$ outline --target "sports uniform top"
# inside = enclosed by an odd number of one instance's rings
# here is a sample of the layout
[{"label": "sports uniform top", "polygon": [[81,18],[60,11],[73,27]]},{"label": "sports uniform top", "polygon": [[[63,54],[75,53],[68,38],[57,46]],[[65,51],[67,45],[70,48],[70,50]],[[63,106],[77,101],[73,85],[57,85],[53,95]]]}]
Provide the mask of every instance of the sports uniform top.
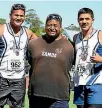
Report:
[{"label": "sports uniform top", "polygon": [[18,79],[23,77],[25,73],[25,65],[24,65],[26,53],[26,49],[28,41],[28,37],[24,27],[21,27],[20,34],[19,36],[14,36],[13,30],[12,29],[9,23],[7,24],[5,24],[4,27],[4,32],[2,36],[0,38],[0,76],[5,78],[12,79]]},{"label": "sports uniform top", "polygon": [[75,42],[76,58],[75,68],[74,79],[75,86],[82,85],[91,85],[97,83],[101,83],[102,85],[102,71],[101,66],[102,68],[102,63],[92,63],[90,60],[90,56],[91,56],[97,53],[100,55],[102,55],[102,46],[99,41],[98,35],[99,31],[94,29],[93,30],[88,40],[84,40],[81,33],[79,33],[76,35]]}]

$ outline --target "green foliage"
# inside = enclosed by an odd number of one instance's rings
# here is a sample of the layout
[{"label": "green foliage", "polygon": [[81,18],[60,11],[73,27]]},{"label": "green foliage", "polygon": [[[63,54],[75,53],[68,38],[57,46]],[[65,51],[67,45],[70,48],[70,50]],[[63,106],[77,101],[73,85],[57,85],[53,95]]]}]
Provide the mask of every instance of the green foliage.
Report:
[{"label": "green foliage", "polygon": [[69,108],[76,108],[76,105],[74,104],[73,103],[74,92],[72,91],[71,91],[69,104]]},{"label": "green foliage", "polygon": [[2,18],[0,18],[0,24],[5,24],[6,22],[6,20]]},{"label": "green foliage", "polygon": [[26,15],[25,24],[28,25],[29,25],[29,29],[30,29],[39,36],[42,34],[44,28],[43,27],[43,23],[40,19],[36,13],[34,9],[30,9],[26,11]]}]

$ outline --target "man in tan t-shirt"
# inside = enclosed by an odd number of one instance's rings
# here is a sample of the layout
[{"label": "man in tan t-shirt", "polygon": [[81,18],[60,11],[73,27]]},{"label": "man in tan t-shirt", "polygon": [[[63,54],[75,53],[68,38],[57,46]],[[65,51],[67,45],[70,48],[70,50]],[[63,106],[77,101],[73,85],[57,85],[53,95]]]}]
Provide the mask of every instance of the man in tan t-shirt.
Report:
[{"label": "man in tan t-shirt", "polygon": [[30,73],[29,71],[30,79],[29,88],[28,92],[29,98],[29,102],[30,108],[53,108],[68,108],[68,103],[70,96],[70,77],[69,72],[72,66],[72,64],[74,57],[74,50],[72,44],[66,39],[68,38],[64,38],[61,33],[62,29],[62,19],[60,15],[56,14],[51,14],[47,16],[45,28],[46,34],[40,37],[35,40],[31,40],[29,43],[28,48],[28,52],[29,62],[31,66]]}]

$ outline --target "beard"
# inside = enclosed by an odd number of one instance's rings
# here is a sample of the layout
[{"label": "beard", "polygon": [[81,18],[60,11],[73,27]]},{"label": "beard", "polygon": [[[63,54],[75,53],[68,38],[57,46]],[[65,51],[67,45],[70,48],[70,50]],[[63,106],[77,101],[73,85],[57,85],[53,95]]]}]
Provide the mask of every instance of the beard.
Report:
[{"label": "beard", "polygon": [[46,34],[48,38],[48,39],[53,40],[54,40],[59,37],[60,33],[58,33],[55,35],[50,35],[46,33]]},{"label": "beard", "polygon": [[53,35],[46,34],[43,36],[44,40],[45,40],[49,43],[53,42],[56,38],[60,36],[60,32],[59,34]]}]

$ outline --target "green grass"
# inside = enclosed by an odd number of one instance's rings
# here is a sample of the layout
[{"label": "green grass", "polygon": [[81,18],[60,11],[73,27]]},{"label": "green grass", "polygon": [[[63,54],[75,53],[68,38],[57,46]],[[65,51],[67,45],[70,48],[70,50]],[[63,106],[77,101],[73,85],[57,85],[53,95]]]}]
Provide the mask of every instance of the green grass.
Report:
[{"label": "green grass", "polygon": [[74,92],[72,91],[70,95],[69,108],[76,108],[75,104],[73,104],[73,98]]},{"label": "green grass", "polygon": [[[76,107],[73,103],[73,92],[71,92],[69,105],[69,108],[76,108]],[[25,107],[23,108],[29,108],[28,102],[28,98],[26,94],[25,101]],[[7,105],[3,108],[9,108],[9,106]]]}]

